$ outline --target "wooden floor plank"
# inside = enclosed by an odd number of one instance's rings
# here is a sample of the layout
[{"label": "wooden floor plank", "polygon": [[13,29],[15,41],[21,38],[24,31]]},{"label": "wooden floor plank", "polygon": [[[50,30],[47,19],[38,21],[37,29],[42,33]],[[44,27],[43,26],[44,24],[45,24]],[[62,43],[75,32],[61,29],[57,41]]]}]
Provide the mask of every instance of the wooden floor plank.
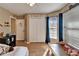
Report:
[{"label": "wooden floor plank", "polygon": [[23,41],[16,41],[16,45],[19,46],[24,46],[28,48],[29,50],[30,56],[43,56],[44,54],[45,52],[45,55],[48,47],[48,45],[44,43],[32,43],[28,44]]}]

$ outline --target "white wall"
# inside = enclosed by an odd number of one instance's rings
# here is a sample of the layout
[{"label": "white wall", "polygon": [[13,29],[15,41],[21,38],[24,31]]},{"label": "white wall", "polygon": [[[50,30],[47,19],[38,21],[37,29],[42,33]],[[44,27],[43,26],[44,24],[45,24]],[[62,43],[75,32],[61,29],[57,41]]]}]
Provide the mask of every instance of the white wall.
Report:
[{"label": "white wall", "polygon": [[[0,24],[2,24],[3,26],[1,31],[3,31],[5,36],[6,33],[10,33],[11,31],[11,21],[10,16],[12,16],[12,14],[6,10],[0,7]],[[9,21],[10,25],[10,27],[4,27],[4,24],[5,21]]]},{"label": "white wall", "polygon": [[29,41],[32,42],[45,42],[46,34],[46,22],[45,15],[41,15],[35,14],[37,15],[28,15],[29,17]]}]

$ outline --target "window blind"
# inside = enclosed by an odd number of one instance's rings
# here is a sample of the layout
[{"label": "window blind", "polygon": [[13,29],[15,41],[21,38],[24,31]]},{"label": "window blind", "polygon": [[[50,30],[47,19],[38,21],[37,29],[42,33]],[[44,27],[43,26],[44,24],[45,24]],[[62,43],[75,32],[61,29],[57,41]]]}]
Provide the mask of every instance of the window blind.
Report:
[{"label": "window blind", "polygon": [[63,21],[64,25],[63,27],[64,31],[64,39],[66,42],[67,43],[77,49],[79,49],[79,6],[77,6],[75,7],[69,11],[63,14],[63,18],[64,22]]}]

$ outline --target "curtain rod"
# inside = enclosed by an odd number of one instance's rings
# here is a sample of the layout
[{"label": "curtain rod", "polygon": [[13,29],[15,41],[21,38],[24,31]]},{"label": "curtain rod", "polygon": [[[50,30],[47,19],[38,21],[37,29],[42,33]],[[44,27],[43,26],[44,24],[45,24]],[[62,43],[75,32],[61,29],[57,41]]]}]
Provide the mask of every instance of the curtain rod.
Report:
[{"label": "curtain rod", "polygon": [[70,5],[69,9],[71,10],[73,8],[79,5],[79,3],[75,3],[74,5]]}]

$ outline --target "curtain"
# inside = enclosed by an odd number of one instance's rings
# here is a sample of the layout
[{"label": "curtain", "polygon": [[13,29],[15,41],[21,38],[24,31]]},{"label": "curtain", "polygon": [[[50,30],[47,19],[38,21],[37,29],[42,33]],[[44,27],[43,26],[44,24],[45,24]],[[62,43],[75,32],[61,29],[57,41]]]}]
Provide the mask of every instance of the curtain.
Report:
[{"label": "curtain", "polygon": [[61,12],[59,15],[59,41],[63,41],[63,14]]},{"label": "curtain", "polygon": [[49,17],[46,17],[46,38],[45,42],[48,43],[50,42],[50,38],[49,31]]}]

